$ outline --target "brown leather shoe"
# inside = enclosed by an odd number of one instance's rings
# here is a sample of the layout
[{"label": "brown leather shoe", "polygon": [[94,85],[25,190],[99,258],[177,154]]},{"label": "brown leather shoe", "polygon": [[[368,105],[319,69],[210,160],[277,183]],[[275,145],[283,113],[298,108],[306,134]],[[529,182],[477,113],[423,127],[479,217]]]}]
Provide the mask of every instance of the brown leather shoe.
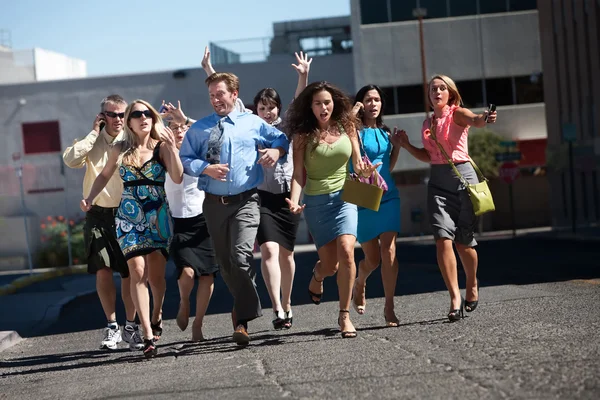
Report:
[{"label": "brown leather shoe", "polygon": [[243,325],[239,324],[236,328],[233,334],[232,338],[235,343],[239,346],[245,346],[249,344],[250,339],[246,329]]}]

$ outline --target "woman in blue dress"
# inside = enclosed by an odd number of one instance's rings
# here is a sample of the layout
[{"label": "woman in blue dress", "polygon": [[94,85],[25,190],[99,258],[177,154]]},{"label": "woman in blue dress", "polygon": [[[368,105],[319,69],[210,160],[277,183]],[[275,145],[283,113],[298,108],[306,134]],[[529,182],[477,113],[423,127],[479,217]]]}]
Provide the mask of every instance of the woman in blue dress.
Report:
[{"label": "woman in blue dress", "polygon": [[361,156],[367,155],[373,165],[381,164],[377,169],[382,178],[387,182],[388,190],[384,192],[378,212],[359,207],[358,212],[358,232],[357,239],[363,250],[366,258],[359,262],[358,273],[353,292],[353,305],[358,314],[364,314],[366,309],[366,281],[370,274],[382,263],[381,272],[385,296],[384,314],[386,326],[398,326],[399,322],[394,311],[394,297],[398,271],[398,263],[396,257],[396,239],[400,229],[400,200],[398,190],[391,175],[392,170],[398,158],[400,147],[397,142],[397,138],[382,121],[383,110],[385,105],[381,89],[374,85],[367,85],[360,89],[356,96],[353,111],[362,124],[359,133],[359,137],[361,141]]},{"label": "woman in blue dress", "polygon": [[[162,307],[166,290],[165,275],[165,267],[168,255],[167,251],[171,236],[171,221],[164,186],[166,172],[176,184],[181,183],[183,178],[183,169],[173,133],[169,128],[165,127],[159,114],[147,101],[135,100],[125,110],[125,132],[123,141],[114,144],[105,167],[94,182],[88,198],[81,200],[81,210],[86,211],[90,208],[92,201],[104,187],[117,168],[123,181],[123,190],[121,202],[115,218],[117,239],[127,262],[131,278],[131,293],[144,333],[144,354],[147,358],[154,357],[157,352],[154,342],[162,335]],[[152,289],[154,306],[151,317],[147,283]]]}]

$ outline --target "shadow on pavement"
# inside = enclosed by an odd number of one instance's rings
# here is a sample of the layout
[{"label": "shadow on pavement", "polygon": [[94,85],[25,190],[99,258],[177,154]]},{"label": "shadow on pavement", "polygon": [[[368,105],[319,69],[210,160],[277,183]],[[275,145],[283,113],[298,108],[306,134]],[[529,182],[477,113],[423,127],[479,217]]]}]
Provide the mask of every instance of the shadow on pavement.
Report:
[{"label": "shadow on pavement", "polygon": [[[550,237],[526,236],[513,239],[482,240],[477,248],[479,256],[479,270],[478,275],[481,287],[503,285],[521,285],[600,277],[600,247],[597,242],[589,242],[559,239]],[[435,247],[432,243],[412,243],[399,243],[397,250],[400,267],[395,296],[447,290],[437,267]],[[57,322],[38,335],[44,335],[83,331],[102,328],[104,324],[104,315],[96,293],[73,300],[64,307]],[[296,254],[296,273],[292,298],[292,305],[309,304],[308,287],[312,269],[318,257],[316,252]],[[214,293],[207,314],[231,312],[233,301],[220,276],[216,281]],[[167,275],[167,289],[163,312],[163,319],[175,319],[179,303],[179,294],[175,277]],[[255,260],[257,276],[256,281],[266,317],[271,318],[270,301],[260,271],[260,260]],[[368,298],[383,297],[383,289],[380,272],[376,270],[369,279],[366,292]],[[323,302],[338,300],[336,278],[327,278],[324,283]],[[117,311],[120,324],[124,314],[122,302],[118,298]],[[459,282],[462,289],[465,284],[464,275],[459,264]],[[363,252],[357,248],[356,261],[363,258]],[[191,316],[195,311],[195,301],[192,300]],[[439,323],[435,320],[418,323]]]}]

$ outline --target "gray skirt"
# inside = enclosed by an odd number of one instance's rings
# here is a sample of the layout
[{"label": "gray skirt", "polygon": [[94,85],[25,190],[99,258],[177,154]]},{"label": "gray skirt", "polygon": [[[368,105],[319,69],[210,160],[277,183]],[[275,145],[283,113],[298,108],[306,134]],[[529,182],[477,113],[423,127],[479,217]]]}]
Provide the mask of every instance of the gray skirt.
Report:
[{"label": "gray skirt", "polygon": [[[473,247],[477,245],[474,235],[478,220],[474,213],[472,204],[467,191],[449,164],[432,164],[428,186],[428,194],[427,198],[429,219],[435,239],[446,238],[469,247]],[[479,183],[479,179],[470,162],[456,164],[457,169],[469,183]]]}]

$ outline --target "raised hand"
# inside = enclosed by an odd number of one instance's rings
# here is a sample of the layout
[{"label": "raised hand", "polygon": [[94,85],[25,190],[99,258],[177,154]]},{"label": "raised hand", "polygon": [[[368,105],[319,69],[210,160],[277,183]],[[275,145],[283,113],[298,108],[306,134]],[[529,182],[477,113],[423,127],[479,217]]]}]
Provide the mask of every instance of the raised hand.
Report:
[{"label": "raised hand", "polygon": [[301,206],[294,202],[293,202],[288,198],[285,199],[288,204],[288,206],[290,210],[293,214],[299,214],[304,210],[305,206],[306,205],[301,205]]},{"label": "raised hand", "polygon": [[364,109],[364,107],[363,103],[359,102],[356,102],[354,106],[351,111],[351,114],[355,117],[356,117],[361,109]]},{"label": "raised hand", "polygon": [[99,133],[100,133],[101,129],[101,127],[100,129],[101,124],[105,123],[105,117],[103,113],[101,113],[97,115],[93,123],[93,130],[94,130]]},{"label": "raised hand", "polygon": [[208,166],[204,169],[203,173],[216,180],[224,182],[226,181],[226,177],[229,170],[228,164],[213,164]]},{"label": "raised hand", "polygon": [[403,147],[407,142],[408,144],[408,137],[405,130],[397,130],[399,129],[395,126],[392,134],[388,133],[388,135],[394,147]]},{"label": "raised hand", "polygon": [[301,51],[300,55],[296,52],[295,51],[295,56],[298,64],[293,64],[291,65],[295,68],[299,75],[308,75],[310,70],[310,66],[312,62],[312,58],[308,59],[308,56]]},{"label": "raised hand", "polygon": [[382,161],[376,164],[370,165],[360,160],[360,161],[355,167],[355,171],[360,175],[364,177],[370,177],[377,168],[381,165],[382,165]]},{"label": "raised hand", "polygon": [[497,113],[498,112],[494,111],[490,113],[487,111],[485,111],[485,113],[487,116],[487,123],[495,123],[497,118]]},{"label": "raised hand", "polygon": [[201,63],[201,65],[204,70],[209,76],[216,72],[212,66],[210,56],[209,46],[205,46],[204,54]]},{"label": "raised hand", "polygon": [[161,141],[164,142],[167,146],[171,147],[176,148],[176,139],[174,134],[170,128],[165,126],[164,126],[160,129],[158,129],[158,133]]},{"label": "raised hand", "polygon": [[275,148],[276,149],[258,149],[259,153],[261,156],[258,161],[258,164],[260,164],[266,167],[273,167],[280,157],[280,154],[279,149]]},{"label": "raised hand", "polygon": [[163,119],[174,122],[178,124],[184,124],[187,118],[183,111],[181,107],[180,101],[178,99],[178,104],[176,108],[172,103],[166,103],[163,99],[162,107],[161,107],[164,111],[160,114]]},{"label": "raised hand", "polygon": [[405,147],[409,145],[410,143],[406,131],[403,130],[397,131],[397,128],[395,128],[391,139],[394,146]]}]

